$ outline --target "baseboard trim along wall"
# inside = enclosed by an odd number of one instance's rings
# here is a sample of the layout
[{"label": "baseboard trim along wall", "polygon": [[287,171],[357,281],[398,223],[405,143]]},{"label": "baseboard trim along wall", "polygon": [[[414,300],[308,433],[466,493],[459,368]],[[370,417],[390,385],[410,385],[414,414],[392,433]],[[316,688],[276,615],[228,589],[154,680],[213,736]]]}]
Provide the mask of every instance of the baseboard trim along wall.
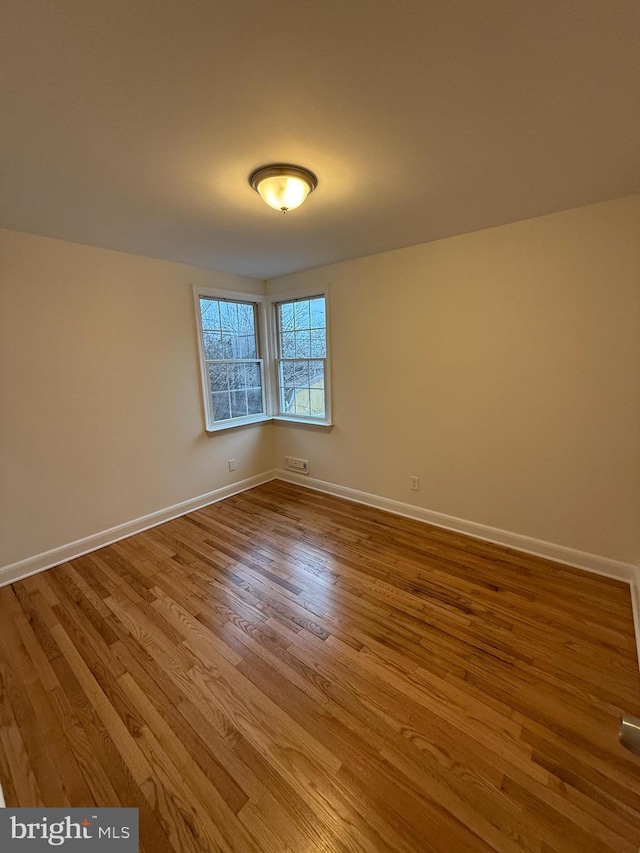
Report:
[{"label": "baseboard trim along wall", "polygon": [[188,500],[176,504],[114,527],[0,568],[0,587],[10,584],[133,535],[148,529],[269,481],[276,477],[277,471],[268,471],[263,473],[228,485]]},{"label": "baseboard trim along wall", "polygon": [[640,663],[640,567],[626,563],[451,516],[344,486],[277,469],[273,469],[155,512],[98,533],[0,568],[0,587],[7,585],[183,515],[275,479],[281,480],[386,511],[536,556],[626,582],[630,584],[637,647]]}]

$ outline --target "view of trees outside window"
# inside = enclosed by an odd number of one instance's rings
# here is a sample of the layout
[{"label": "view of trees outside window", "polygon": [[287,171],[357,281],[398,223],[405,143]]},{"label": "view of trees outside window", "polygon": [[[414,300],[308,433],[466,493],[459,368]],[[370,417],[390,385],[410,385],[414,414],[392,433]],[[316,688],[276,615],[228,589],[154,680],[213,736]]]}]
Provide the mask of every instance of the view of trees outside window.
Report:
[{"label": "view of trees outside window", "polygon": [[264,412],[261,367],[256,330],[256,305],[249,303],[232,301],[201,296],[200,302],[203,342],[209,388],[212,404],[213,419],[217,422],[260,414]]},{"label": "view of trees outside window", "polygon": [[305,417],[325,417],[326,318],[325,296],[277,303],[277,315],[279,361],[278,365],[280,406],[281,413]]}]

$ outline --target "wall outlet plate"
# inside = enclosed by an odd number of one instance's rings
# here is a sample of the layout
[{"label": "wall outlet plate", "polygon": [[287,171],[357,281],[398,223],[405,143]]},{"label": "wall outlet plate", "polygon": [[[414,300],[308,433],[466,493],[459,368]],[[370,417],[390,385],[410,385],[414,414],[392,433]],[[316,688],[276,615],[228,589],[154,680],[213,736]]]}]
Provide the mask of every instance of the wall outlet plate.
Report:
[{"label": "wall outlet plate", "polygon": [[308,460],[287,456],[285,460],[286,469],[295,471],[300,473],[309,474],[309,465]]}]

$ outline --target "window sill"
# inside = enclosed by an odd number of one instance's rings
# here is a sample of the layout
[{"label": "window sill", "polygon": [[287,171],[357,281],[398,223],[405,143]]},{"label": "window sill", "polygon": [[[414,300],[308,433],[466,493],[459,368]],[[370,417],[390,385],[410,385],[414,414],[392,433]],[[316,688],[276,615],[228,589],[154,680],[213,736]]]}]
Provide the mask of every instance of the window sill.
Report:
[{"label": "window sill", "polygon": [[212,426],[207,426],[206,429],[207,434],[212,435],[222,431],[241,427],[271,422],[272,418],[266,415],[260,415],[260,416],[238,419],[232,421],[219,423]]},{"label": "window sill", "polygon": [[318,428],[322,428],[330,430],[334,426],[333,422],[322,420],[316,420],[308,418],[299,418],[284,416],[274,416],[262,415],[257,417],[234,420],[230,422],[225,422],[211,426],[206,426],[206,434],[213,435],[219,432],[242,427],[273,422],[277,422],[285,424],[298,425]]},{"label": "window sill", "polygon": [[324,428],[331,429],[334,425],[332,421],[318,419],[288,416],[284,415],[279,415],[272,418],[274,422]]}]

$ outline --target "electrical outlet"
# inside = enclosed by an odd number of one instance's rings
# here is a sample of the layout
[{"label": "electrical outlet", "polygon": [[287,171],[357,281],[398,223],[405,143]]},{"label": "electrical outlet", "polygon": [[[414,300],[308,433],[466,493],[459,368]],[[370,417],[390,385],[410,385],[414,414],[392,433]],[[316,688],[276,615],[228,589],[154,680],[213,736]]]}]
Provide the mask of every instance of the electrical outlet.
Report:
[{"label": "electrical outlet", "polygon": [[419,482],[419,477],[415,476],[410,476],[410,490],[414,490],[418,492],[420,483]]},{"label": "electrical outlet", "polygon": [[299,473],[308,474],[309,472],[309,467],[308,460],[292,457],[285,457],[285,463],[287,469],[295,471]]},{"label": "electrical outlet", "polygon": [[228,462],[229,471],[232,472],[236,470],[236,460],[234,457],[233,459],[229,459]]}]

